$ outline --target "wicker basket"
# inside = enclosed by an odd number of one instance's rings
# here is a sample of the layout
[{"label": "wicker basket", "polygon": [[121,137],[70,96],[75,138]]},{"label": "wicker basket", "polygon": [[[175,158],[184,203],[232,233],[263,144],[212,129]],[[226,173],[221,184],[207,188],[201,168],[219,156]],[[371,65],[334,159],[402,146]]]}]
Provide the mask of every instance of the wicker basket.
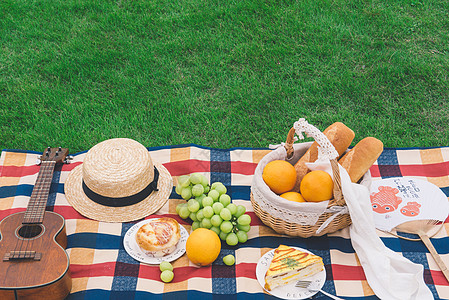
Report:
[{"label": "wicker basket", "polygon": [[[351,219],[347,209],[341,186],[340,174],[337,159],[330,159],[332,169],[334,184],[334,198],[329,201],[327,207],[324,212],[320,214],[315,224],[311,225],[306,225],[294,222],[290,219],[276,217],[272,215],[286,215],[285,210],[281,212],[277,211],[277,207],[274,205],[264,209],[258,199],[254,195],[254,191],[255,187],[253,178],[253,184],[251,188],[251,202],[256,215],[261,219],[264,224],[270,227],[278,233],[293,236],[305,237],[319,236],[345,228],[351,224]],[[285,159],[288,161],[294,153],[293,138],[296,129],[292,128],[288,134],[287,141],[284,146],[285,150]],[[278,197],[280,202],[281,197],[275,195],[272,191],[268,189],[268,193],[272,193],[271,197]],[[267,155],[268,161],[275,160],[269,157],[273,152]],[[296,205],[294,209],[301,210],[300,205]],[[292,211],[292,213],[298,213],[298,211]],[[310,147],[311,143],[308,143],[308,147]],[[295,160],[290,162],[294,164]],[[313,205],[317,203],[308,203]],[[255,177],[257,172],[256,169]]]}]

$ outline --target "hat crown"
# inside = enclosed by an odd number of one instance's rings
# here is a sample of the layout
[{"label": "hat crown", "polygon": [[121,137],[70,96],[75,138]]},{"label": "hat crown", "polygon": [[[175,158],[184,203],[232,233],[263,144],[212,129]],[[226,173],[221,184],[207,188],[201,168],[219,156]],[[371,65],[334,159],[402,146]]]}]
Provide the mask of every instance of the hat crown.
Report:
[{"label": "hat crown", "polygon": [[86,155],[82,166],[83,170],[83,179],[88,188],[100,195],[114,198],[131,196],[138,193],[148,186],[152,181],[154,177],[154,171],[152,159],[147,149],[140,143],[131,139],[121,138],[117,138],[104,141],[91,148]]}]

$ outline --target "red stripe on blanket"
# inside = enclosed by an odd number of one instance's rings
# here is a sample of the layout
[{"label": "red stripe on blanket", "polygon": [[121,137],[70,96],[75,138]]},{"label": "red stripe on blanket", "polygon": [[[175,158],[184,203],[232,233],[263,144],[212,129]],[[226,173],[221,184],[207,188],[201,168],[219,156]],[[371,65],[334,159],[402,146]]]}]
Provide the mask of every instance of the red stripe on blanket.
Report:
[{"label": "red stripe on blanket", "polygon": [[196,172],[210,172],[210,162],[208,161],[197,160],[191,159],[192,160],[188,160],[173,162],[169,162],[164,164],[164,165],[173,177],[174,176],[179,176]]},{"label": "red stripe on blanket", "polygon": [[243,277],[253,279],[257,279],[256,276],[256,268],[257,264],[255,263],[240,263],[236,265],[235,268],[236,277]]},{"label": "red stripe on blanket", "polygon": [[0,220],[1,220],[6,217],[15,213],[24,211],[27,209],[23,208],[13,208],[15,209],[0,210]]},{"label": "red stripe on blanket", "polygon": [[231,173],[246,175],[253,175],[257,166],[257,164],[255,163],[251,163],[239,161],[235,161],[237,162],[231,162]]},{"label": "red stripe on blanket", "polygon": [[440,163],[420,165],[399,165],[401,172],[402,176],[417,176],[436,177],[447,176],[449,173],[449,163],[447,162],[443,162],[445,163]]},{"label": "red stripe on blanket", "polygon": [[[195,172],[210,172],[210,161],[206,161],[191,159],[189,160],[180,161],[174,162],[169,162],[164,164],[172,176],[177,176],[194,173]],[[256,163],[240,162],[242,161],[233,162],[214,162],[216,165],[221,163],[226,164],[230,163],[231,167],[231,173],[237,174],[248,175],[253,175],[257,165]]]},{"label": "red stripe on blanket", "polygon": [[332,275],[334,280],[366,280],[366,278],[362,267],[360,266],[348,266],[336,264],[333,264],[331,268],[332,268]]},{"label": "red stripe on blanket", "polygon": [[116,262],[109,262],[105,263],[101,263],[85,265],[75,264],[71,263],[69,269],[70,269],[71,277],[74,278],[93,277],[108,276],[113,277],[114,275]]},{"label": "red stripe on blanket", "polygon": [[[2,170],[2,177],[22,177],[36,174],[40,171],[40,166],[38,165],[33,165],[31,166],[4,166]],[[76,162],[74,163],[68,164],[64,164],[62,167],[62,171],[70,171],[77,166],[81,164],[81,162]]]},{"label": "red stripe on blanket", "polygon": [[259,226],[264,225],[264,224],[257,216],[254,212],[248,212],[250,211],[246,212],[246,214],[250,215],[251,219],[251,224],[249,225],[254,226]]},{"label": "red stripe on blanket", "polygon": [[[441,271],[430,270],[431,276],[434,284],[437,285],[447,286],[448,284],[448,282],[444,275]],[[432,282],[427,282],[425,283],[432,284]],[[425,278],[427,277],[425,276],[424,276]]]},{"label": "red stripe on blanket", "polygon": [[373,165],[372,167],[371,165],[370,172],[372,177],[381,177],[380,172],[378,165]]},{"label": "red stripe on blanket", "polygon": [[5,177],[21,177],[36,174],[39,172],[40,166],[36,165],[32,165],[34,166],[5,166],[3,167],[2,176]]},{"label": "red stripe on blanket", "polygon": [[54,206],[54,211],[64,217],[64,219],[68,220],[69,219],[88,219],[79,213],[71,206],[67,206],[57,205],[59,206]]}]

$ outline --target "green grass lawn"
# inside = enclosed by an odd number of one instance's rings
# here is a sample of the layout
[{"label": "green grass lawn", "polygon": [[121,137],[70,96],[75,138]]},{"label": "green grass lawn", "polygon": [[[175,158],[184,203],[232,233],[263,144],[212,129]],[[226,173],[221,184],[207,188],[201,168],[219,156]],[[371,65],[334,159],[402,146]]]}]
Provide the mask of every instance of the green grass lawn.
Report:
[{"label": "green grass lawn", "polygon": [[82,0],[0,0],[0,148],[14,148],[41,151],[47,146],[64,146],[75,152],[88,149],[102,140],[117,137],[133,138],[148,147],[192,143],[213,147],[263,147],[284,141],[288,130],[298,118],[303,117],[322,130],[333,122],[341,121],[356,132],[355,143],[368,135],[381,139],[386,147],[412,147],[449,146],[449,0],[333,1],[314,1],[250,0],[242,1],[192,0],[178,1],[146,0],[92,1]]}]

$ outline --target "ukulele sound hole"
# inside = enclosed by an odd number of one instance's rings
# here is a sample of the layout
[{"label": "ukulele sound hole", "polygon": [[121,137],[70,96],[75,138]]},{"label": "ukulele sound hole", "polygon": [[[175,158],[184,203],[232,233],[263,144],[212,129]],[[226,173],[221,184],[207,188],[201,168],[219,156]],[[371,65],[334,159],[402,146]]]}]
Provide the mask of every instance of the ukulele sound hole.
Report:
[{"label": "ukulele sound hole", "polygon": [[22,225],[24,226],[20,227],[17,233],[21,238],[28,239],[34,238],[38,236],[42,233],[43,229],[41,226],[42,225]]}]

